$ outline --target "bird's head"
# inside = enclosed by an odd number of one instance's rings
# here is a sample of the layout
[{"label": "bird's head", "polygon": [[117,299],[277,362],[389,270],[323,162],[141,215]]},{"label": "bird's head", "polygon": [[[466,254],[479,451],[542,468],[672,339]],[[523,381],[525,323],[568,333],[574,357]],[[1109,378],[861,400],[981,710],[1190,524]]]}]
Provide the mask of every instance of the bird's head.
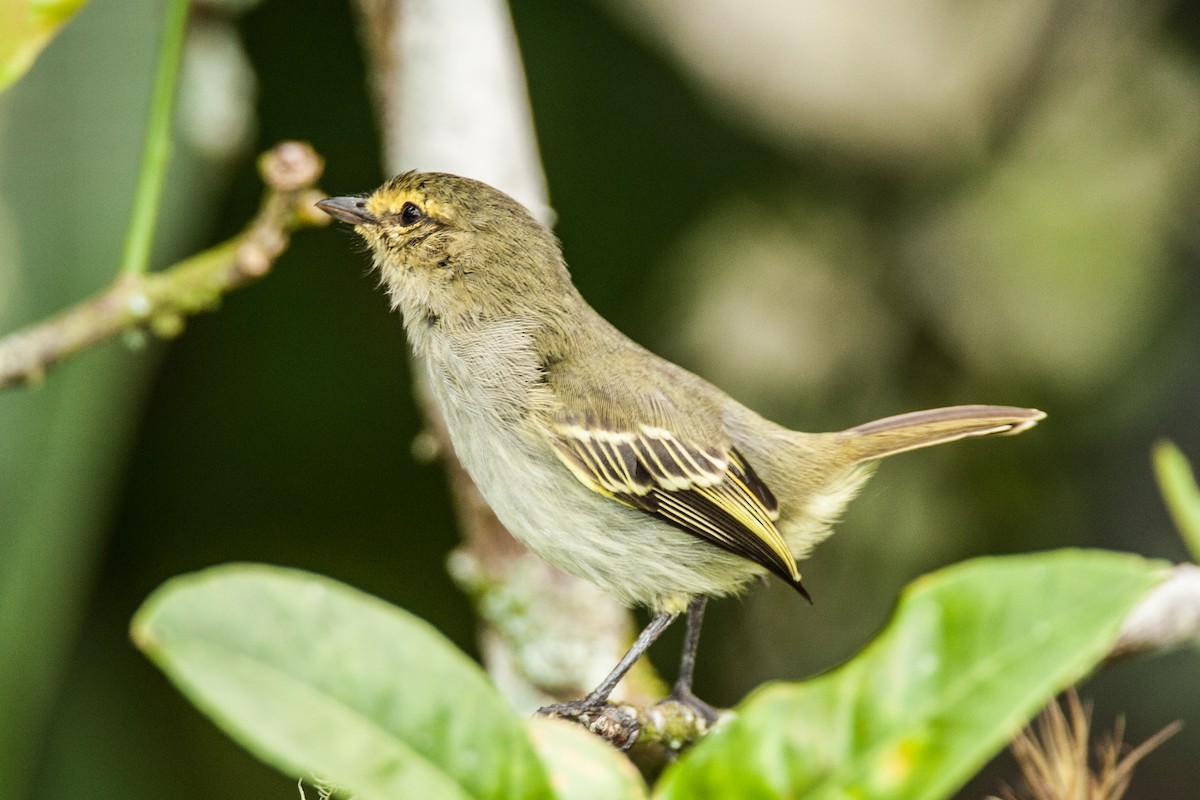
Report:
[{"label": "bird's head", "polygon": [[509,312],[544,295],[549,287],[559,294],[562,281],[569,283],[556,238],[522,206],[506,194],[482,182],[450,174],[409,172],[397,175],[370,194],[327,198],[316,204],[326,213],[355,227],[372,251],[374,262],[393,301],[411,326],[414,318],[455,318],[464,314],[477,316]]}]

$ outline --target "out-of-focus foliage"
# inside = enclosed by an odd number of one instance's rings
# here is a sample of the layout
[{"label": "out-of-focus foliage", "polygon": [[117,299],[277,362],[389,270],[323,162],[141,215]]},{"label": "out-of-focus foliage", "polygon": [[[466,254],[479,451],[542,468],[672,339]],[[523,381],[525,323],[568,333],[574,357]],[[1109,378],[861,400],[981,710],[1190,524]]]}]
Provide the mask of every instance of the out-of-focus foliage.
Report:
[{"label": "out-of-focus foliage", "polygon": [[1154,464],[1157,478],[1166,505],[1179,532],[1189,549],[1194,562],[1200,562],[1200,490],[1191,467],[1186,458],[1175,445],[1168,442],[1160,442],[1154,448]]},{"label": "out-of-focus foliage", "polygon": [[[895,460],[881,471],[805,569],[812,609],[779,586],[711,606],[696,688],[701,697],[730,705],[766,679],[799,679],[842,662],[880,628],[899,589],[916,575],[974,554],[1088,544],[1172,559],[1187,557],[1144,466],[1148,447],[1160,436],[1200,454],[1200,270],[1196,269],[1197,70],[1200,69],[1200,24],[1187,3],[765,4],[717,14],[719,41],[694,37],[715,4],[512,0],[557,223],[576,282],[590,301],[628,333],[785,424],[806,429],[847,427],[872,417],[951,401],[1035,404],[1051,414],[1029,435],[1002,442],[978,442]],[[0,394],[0,785],[16,797],[294,797],[294,787],[238,750],[180,699],[126,641],[124,626],[142,598],[169,576],[226,561],[251,559],[307,567],[391,599],[471,648],[474,624],[441,565],[457,534],[438,470],[410,457],[409,446],[421,427],[411,402],[400,322],[366,276],[366,259],[344,232],[304,233],[267,280],[194,321],[153,372],[147,354],[114,345],[65,366],[39,390]],[[74,302],[112,277],[136,165],[151,74],[159,4],[93,0],[0,102],[0,333]],[[244,104],[188,118],[220,120],[251,142],[229,169],[190,160],[193,139],[183,131],[162,220],[162,260],[233,233],[252,211],[260,194],[250,155],[284,138],[310,139],[328,160],[327,189],[362,192],[382,180],[370,96],[348,3],[265,0],[225,25],[244,50],[243,66],[197,73],[202,94],[249,65],[258,92],[238,82]],[[1099,720],[1123,712],[1137,741],[1181,716],[1188,725],[1140,766],[1137,787],[1148,797],[1192,798],[1200,696],[1194,691],[1194,655],[1119,665],[1091,681]],[[962,792],[965,798],[994,792],[995,771]],[[802,91],[755,93],[776,81],[802,82]],[[661,646],[668,678],[676,641]]]},{"label": "out-of-focus foliage", "polygon": [[1062,44],[1060,58],[1073,60],[1073,66],[1051,76],[1004,151],[983,172],[917,214],[905,253],[905,266],[927,315],[936,319],[955,355],[993,379],[1044,384],[1063,394],[1087,397],[1137,362],[1155,334],[1156,322],[1170,298],[1174,255],[1173,235],[1184,225],[1200,170],[1200,72],[1169,51],[1149,57],[1137,45],[1142,31],[1115,28],[1119,21],[1101,17],[1104,34]]},{"label": "out-of-focus foliage", "polygon": [[0,91],[4,90],[28,70],[39,54],[61,27],[76,13],[87,0],[0,0]]},{"label": "out-of-focus foliage", "polygon": [[[22,792],[23,777],[33,773],[47,714],[54,706],[104,549],[120,473],[140,409],[144,380],[154,360],[149,352],[132,357],[111,345],[63,367],[40,389],[6,392],[0,399],[0,717],[9,723],[0,728],[0,779]],[[6,333],[100,290],[115,276],[134,186],[160,23],[160,2],[140,0],[122,3],[99,2],[85,8],[25,78],[4,95],[0,109],[0,330]],[[189,147],[177,149],[156,248],[156,262],[186,254],[199,240],[198,229],[210,217],[219,176],[215,162],[200,159]]]},{"label": "out-of-focus foliage", "polygon": [[882,0],[862,0],[852,5],[799,4],[785,0],[765,0],[731,13],[733,5],[722,0],[606,0],[636,33],[661,45],[703,92],[714,110],[782,149],[800,153],[813,146],[832,149],[848,160],[865,160],[892,169],[923,169],[985,153],[996,113],[1018,92],[1045,53],[1048,32],[1064,11],[1054,0],[1029,0],[1000,4],[914,0],[901,6]]},{"label": "out-of-focus foliage", "polygon": [[[722,15],[720,2],[672,3],[614,0],[650,36],[665,38],[673,55],[726,103],[719,107],[775,146],[795,152],[818,147],[843,149],[890,175],[907,193],[844,209],[845,198],[813,203],[806,187],[782,195],[752,191],[718,207],[682,256],[699,271],[701,287],[723,305],[698,304],[688,341],[697,358],[722,359],[757,384],[775,378],[775,391],[797,387],[797,374],[828,386],[831,361],[848,374],[874,375],[914,323],[930,325],[952,357],[996,384],[1041,384],[1068,395],[1094,392],[1143,354],[1171,292],[1175,235],[1185,226],[1200,161],[1200,71],[1174,50],[1156,46],[1154,16],[1114,3],[1093,3],[1086,16],[1042,2],[1001,5],[918,3],[895,8],[884,2],[816,9],[784,2],[757,4],[752,14]],[[714,348],[725,328],[707,323],[713,311],[770,325],[809,326],[771,330],[767,347],[754,347],[760,327],[733,322],[737,348]],[[803,324],[788,319],[781,306],[791,297],[801,298]],[[740,296],[728,289],[735,278],[765,288]],[[762,46],[755,58],[740,57],[748,41]],[[869,160],[894,152],[905,154],[876,167]],[[886,291],[900,283],[907,303]],[[760,263],[764,252],[784,273]]]}]

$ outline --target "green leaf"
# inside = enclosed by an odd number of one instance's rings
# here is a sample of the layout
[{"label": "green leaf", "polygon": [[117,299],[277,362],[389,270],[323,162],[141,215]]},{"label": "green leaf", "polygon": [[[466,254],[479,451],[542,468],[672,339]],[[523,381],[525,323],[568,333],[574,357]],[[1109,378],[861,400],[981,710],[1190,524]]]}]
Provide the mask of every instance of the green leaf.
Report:
[{"label": "green leaf", "polygon": [[135,641],[203,712],[254,754],[292,776],[315,779],[366,800],[398,798],[547,798],[552,796],[544,770],[519,717],[490,684],[480,669],[428,624],[384,602],[331,580],[299,571],[256,565],[228,565],[173,579],[156,591],[136,614],[131,630]]},{"label": "green leaf", "polygon": [[773,684],[754,693],[727,724],[720,727],[665,773],[656,798],[831,798],[929,800],[947,797],[984,764],[1057,692],[1080,679],[1109,651],[1123,618],[1142,595],[1166,575],[1165,565],[1122,554],[1094,551],[1062,551],[1037,555],[973,560],[919,579],[905,591],[895,617],[879,638],[845,666],[803,684]]},{"label": "green leaf", "polygon": [[647,795],[646,785],[636,767],[622,754],[601,739],[575,724],[561,720],[534,718],[529,723],[531,736],[550,775],[550,779],[559,800],[645,800]]},{"label": "green leaf", "polygon": [[1189,463],[1181,451],[1171,442],[1164,441],[1156,444],[1153,453],[1154,468],[1161,492],[1169,512],[1194,561],[1200,562],[1200,491]]},{"label": "green leaf", "polygon": [[28,70],[39,54],[62,26],[80,9],[86,0],[0,0],[0,91],[4,90]]}]

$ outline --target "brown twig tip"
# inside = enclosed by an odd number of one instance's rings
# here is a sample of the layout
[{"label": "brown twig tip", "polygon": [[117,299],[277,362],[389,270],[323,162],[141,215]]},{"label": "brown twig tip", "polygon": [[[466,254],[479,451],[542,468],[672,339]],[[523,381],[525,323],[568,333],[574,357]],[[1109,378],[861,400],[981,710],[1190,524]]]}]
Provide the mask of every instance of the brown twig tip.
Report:
[{"label": "brown twig tip", "polygon": [[238,247],[235,253],[234,259],[236,267],[241,273],[250,278],[257,278],[263,276],[271,269],[273,257],[268,248],[263,247],[262,243],[250,237]]},{"label": "brown twig tip", "polygon": [[267,186],[279,192],[296,192],[313,186],[320,178],[324,169],[324,159],[307,143],[295,141],[284,141],[260,156],[258,163],[260,175]]},{"label": "brown twig tip", "polygon": [[320,201],[327,198],[328,194],[316,189],[311,189],[301,194],[295,205],[295,211],[297,219],[302,225],[313,227],[323,227],[332,224],[332,217],[315,205]]}]

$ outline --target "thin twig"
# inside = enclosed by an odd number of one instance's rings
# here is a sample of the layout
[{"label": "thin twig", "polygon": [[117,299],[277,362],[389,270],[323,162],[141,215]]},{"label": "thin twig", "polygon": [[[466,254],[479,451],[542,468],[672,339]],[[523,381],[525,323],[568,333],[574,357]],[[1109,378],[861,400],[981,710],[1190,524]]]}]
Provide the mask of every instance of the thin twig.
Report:
[{"label": "thin twig", "polygon": [[180,333],[186,316],[215,308],[224,294],[266,274],[289,243],[291,232],[300,227],[327,224],[328,217],[312,206],[322,195],[313,188],[323,169],[323,160],[308,144],[286,141],[261,156],[258,167],[268,190],[259,212],[241,233],[227,241],[156,273],[123,272],[105,291],[50,318],[0,339],[0,389],[19,382],[39,383],[50,366],[79,351],[123,332],[145,329],[165,338]]}]

